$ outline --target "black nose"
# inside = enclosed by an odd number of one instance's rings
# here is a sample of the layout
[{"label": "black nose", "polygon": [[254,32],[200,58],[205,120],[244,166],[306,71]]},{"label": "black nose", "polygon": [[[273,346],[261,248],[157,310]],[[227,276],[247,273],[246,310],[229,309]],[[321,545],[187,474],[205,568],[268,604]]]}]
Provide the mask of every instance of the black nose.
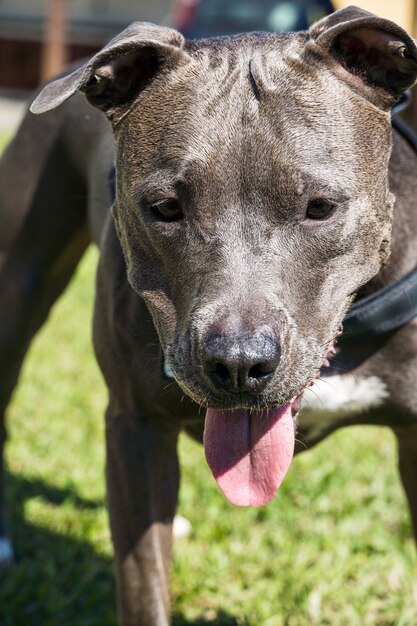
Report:
[{"label": "black nose", "polygon": [[206,376],[217,389],[224,391],[238,393],[244,392],[257,393],[261,391],[272,377],[280,361],[281,350],[278,338],[272,333],[259,332],[249,335],[241,336],[233,334],[225,334],[207,337],[204,344],[203,365]]}]

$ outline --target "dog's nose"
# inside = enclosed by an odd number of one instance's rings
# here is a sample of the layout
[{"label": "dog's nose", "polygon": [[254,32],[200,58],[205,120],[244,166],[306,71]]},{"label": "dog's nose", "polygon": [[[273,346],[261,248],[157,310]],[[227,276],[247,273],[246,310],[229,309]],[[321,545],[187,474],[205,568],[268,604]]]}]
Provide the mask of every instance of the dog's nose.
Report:
[{"label": "dog's nose", "polygon": [[258,332],[250,335],[242,336],[231,334],[208,336],[204,344],[203,366],[206,375],[216,388],[223,391],[237,393],[245,392],[254,393],[260,392],[272,377],[280,361],[281,351],[278,338],[272,333]]}]

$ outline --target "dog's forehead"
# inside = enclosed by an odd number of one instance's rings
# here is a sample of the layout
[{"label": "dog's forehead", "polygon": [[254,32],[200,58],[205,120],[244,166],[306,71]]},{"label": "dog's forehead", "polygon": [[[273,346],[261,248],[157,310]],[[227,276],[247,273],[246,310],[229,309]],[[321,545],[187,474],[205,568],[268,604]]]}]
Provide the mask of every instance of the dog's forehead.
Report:
[{"label": "dog's forehead", "polygon": [[[350,178],[358,183],[363,173],[363,160],[371,161],[368,167],[368,176],[376,153],[380,152],[381,142],[388,138],[387,116],[355,94],[325,66],[306,55],[306,34],[299,33],[288,35],[250,35],[192,43],[188,45],[191,61],[170,74],[159,77],[138,102],[137,106],[126,119],[119,137],[125,153],[141,175],[155,170],[155,164],[177,171],[206,174],[208,168],[212,174],[217,170],[221,179],[226,165],[229,173],[242,168],[245,163],[258,181],[262,172],[268,177],[272,171],[287,171],[297,186],[304,171],[331,181],[340,176],[348,183]],[[371,114],[373,124],[366,124]]]}]

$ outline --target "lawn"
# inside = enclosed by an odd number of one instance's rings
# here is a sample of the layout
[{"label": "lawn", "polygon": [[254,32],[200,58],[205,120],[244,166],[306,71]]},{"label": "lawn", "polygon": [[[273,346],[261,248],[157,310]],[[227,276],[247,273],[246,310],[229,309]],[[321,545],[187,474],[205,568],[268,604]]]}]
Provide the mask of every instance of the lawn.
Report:
[{"label": "lawn", "polygon": [[[415,626],[417,622],[417,561],[405,502],[397,477],[394,439],[386,429],[358,428],[341,431],[309,453],[297,457],[275,501],[262,509],[238,509],[227,503],[213,482],[200,447],[183,436],[181,443],[182,483],[179,511],[192,522],[192,534],[175,542],[171,589],[175,626]],[[96,250],[89,250],[73,282],[34,341],[8,415],[10,438],[7,448],[8,487],[7,494],[11,526],[18,563],[14,570],[0,575],[0,626],[116,626],[112,558],[104,500],[103,465],[104,461],[102,413],[106,403],[106,392],[92,354],[90,332]]]}]

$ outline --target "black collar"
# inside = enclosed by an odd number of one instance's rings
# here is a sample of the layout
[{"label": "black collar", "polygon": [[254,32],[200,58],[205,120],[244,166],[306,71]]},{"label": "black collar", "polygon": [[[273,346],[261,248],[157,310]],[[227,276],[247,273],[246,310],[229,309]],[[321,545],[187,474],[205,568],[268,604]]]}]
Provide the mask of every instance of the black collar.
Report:
[{"label": "black collar", "polygon": [[342,346],[351,341],[357,341],[387,333],[395,330],[417,316],[417,268],[414,268],[397,282],[390,285],[369,296],[360,299],[353,304],[344,319],[343,324],[344,333],[339,340]]}]

